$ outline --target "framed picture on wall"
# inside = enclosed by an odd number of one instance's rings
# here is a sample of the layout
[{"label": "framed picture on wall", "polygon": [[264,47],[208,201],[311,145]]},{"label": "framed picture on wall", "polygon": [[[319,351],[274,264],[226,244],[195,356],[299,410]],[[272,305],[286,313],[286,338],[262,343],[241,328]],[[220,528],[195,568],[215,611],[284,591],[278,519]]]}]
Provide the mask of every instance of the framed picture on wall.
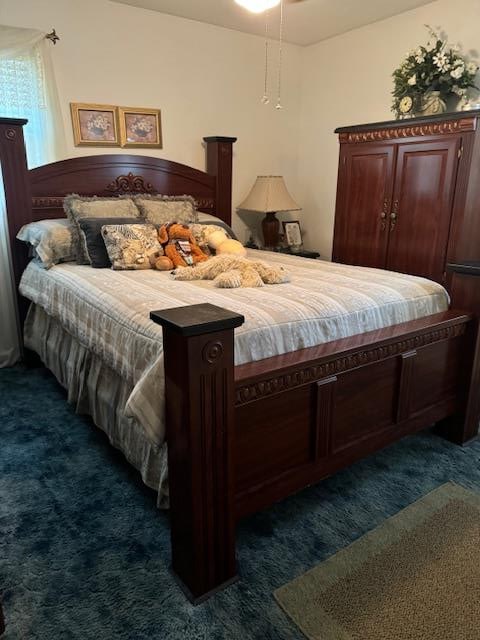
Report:
[{"label": "framed picture on wall", "polygon": [[162,148],[161,112],[157,109],[118,107],[119,116],[120,138],[120,143],[122,147],[149,147]]},{"label": "framed picture on wall", "polygon": [[117,107],[110,105],[93,104],[79,103],[70,103],[75,146],[119,146],[119,133]]},{"label": "framed picture on wall", "polygon": [[302,235],[299,221],[283,221],[284,236],[286,244],[290,247],[301,247],[302,243]]}]

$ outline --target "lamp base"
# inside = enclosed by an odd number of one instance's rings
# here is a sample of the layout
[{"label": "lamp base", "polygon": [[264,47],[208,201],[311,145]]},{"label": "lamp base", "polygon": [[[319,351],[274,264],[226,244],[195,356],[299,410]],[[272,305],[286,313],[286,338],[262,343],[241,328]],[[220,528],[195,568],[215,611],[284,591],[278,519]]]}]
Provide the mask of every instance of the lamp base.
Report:
[{"label": "lamp base", "polygon": [[264,239],[264,248],[268,250],[274,250],[278,247],[279,241],[279,231],[280,223],[276,216],[275,212],[268,212],[265,217],[262,221],[262,228]]}]

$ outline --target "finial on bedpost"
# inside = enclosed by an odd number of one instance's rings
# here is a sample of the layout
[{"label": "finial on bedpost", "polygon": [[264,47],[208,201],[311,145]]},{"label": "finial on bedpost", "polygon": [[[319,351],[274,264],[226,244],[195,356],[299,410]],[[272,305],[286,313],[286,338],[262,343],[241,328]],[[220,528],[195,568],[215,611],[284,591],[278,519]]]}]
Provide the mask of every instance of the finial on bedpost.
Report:
[{"label": "finial on bedpost", "polygon": [[18,299],[19,317],[22,324],[28,307],[27,300],[18,295],[18,285],[22,274],[28,262],[28,253],[27,246],[16,240],[16,235],[21,227],[31,221],[32,206],[27,162],[23,132],[23,127],[29,121],[25,119],[7,118],[0,118],[0,164],[2,172],[8,223],[8,229],[15,286]]},{"label": "finial on bedpost", "polygon": [[232,169],[233,145],[238,138],[232,137],[213,136],[203,138],[206,144],[207,164],[207,173],[216,177],[217,182],[216,197],[216,215],[231,226],[232,206]]}]

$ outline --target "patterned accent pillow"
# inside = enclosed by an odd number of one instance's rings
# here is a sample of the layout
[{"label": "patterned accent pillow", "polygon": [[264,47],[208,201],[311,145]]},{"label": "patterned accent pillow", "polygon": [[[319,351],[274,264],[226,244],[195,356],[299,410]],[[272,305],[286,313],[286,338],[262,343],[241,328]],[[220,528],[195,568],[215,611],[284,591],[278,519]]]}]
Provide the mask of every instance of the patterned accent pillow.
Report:
[{"label": "patterned accent pillow", "polygon": [[149,222],[158,226],[172,222],[178,222],[184,224],[188,224],[197,222],[197,212],[195,206],[195,200],[191,197],[186,195],[182,196],[170,196],[143,194],[135,197],[135,203],[138,207],[142,216],[146,218]]},{"label": "patterned accent pillow", "polygon": [[88,218],[141,218],[140,213],[132,199],[126,196],[122,196],[110,198],[90,197],[83,197],[76,194],[72,194],[65,197],[64,202],[64,209],[73,226],[73,244],[78,264],[89,264],[88,254],[85,237],[79,225],[79,219]]},{"label": "patterned accent pillow", "polygon": [[151,224],[110,224],[102,227],[102,235],[113,270],[142,269],[150,269],[150,263],[149,259],[152,254],[164,255],[163,249],[158,239],[158,233],[156,227]]},{"label": "patterned accent pillow", "polygon": [[[78,220],[80,228],[85,239],[88,260],[93,268],[108,268],[112,267],[102,235],[102,227],[112,223],[112,218],[81,218]],[[139,218],[115,218],[115,225],[138,224]]]},{"label": "patterned accent pillow", "polygon": [[22,227],[16,238],[29,244],[33,247],[35,256],[43,268],[48,269],[58,263],[75,261],[75,255],[73,245],[73,239],[72,226],[68,219],[48,219],[27,224]]}]

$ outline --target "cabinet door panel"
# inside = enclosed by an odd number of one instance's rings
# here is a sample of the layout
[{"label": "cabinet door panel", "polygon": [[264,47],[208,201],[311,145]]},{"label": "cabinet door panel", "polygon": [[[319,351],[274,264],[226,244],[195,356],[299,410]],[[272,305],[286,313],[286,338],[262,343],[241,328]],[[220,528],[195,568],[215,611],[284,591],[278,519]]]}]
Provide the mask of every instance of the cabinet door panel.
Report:
[{"label": "cabinet door panel", "polygon": [[442,140],[418,143],[399,144],[392,212],[397,215],[396,220],[390,222],[387,268],[392,270],[426,277],[442,282],[444,272],[458,162],[458,153],[461,142],[461,136],[449,136]]},{"label": "cabinet door panel", "polygon": [[382,218],[383,214],[387,215],[390,209],[393,184],[395,149],[393,145],[383,145],[367,144],[365,145],[348,145],[343,148],[340,165],[333,258],[337,261],[349,264],[383,268],[385,264],[388,239],[388,226]]}]

